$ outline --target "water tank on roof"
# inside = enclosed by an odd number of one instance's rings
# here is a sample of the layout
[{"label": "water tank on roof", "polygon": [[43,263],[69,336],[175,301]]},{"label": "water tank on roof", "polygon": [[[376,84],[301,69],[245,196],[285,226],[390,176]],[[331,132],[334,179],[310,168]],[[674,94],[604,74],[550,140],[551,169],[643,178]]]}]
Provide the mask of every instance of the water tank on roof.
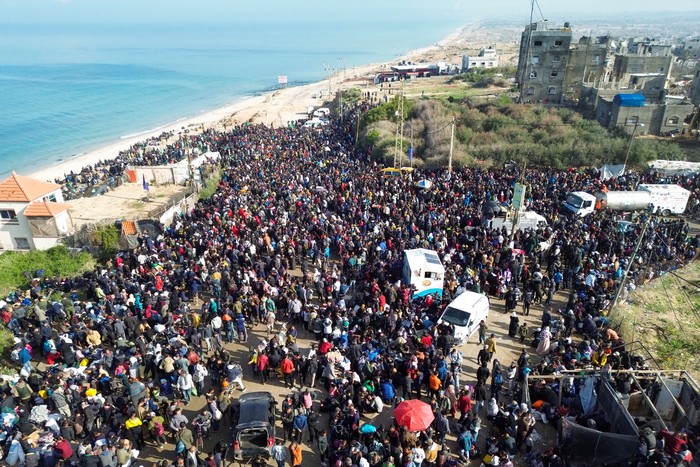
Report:
[{"label": "water tank on roof", "polygon": [[617,94],[613,100],[614,104],[618,105],[621,107],[643,107],[645,104],[645,97],[641,94]]}]

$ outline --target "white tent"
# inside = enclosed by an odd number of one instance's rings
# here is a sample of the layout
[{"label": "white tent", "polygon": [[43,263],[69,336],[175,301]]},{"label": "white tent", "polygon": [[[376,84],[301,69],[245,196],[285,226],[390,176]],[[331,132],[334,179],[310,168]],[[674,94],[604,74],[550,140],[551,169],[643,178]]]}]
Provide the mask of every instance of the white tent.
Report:
[{"label": "white tent", "polygon": [[599,169],[601,174],[600,179],[604,181],[614,178],[616,178],[624,174],[625,168],[625,164],[611,165],[606,164]]},{"label": "white tent", "polygon": [[675,175],[688,175],[700,172],[700,163],[682,161],[662,160],[655,160],[650,162],[649,163],[649,168],[654,170],[662,176]]}]

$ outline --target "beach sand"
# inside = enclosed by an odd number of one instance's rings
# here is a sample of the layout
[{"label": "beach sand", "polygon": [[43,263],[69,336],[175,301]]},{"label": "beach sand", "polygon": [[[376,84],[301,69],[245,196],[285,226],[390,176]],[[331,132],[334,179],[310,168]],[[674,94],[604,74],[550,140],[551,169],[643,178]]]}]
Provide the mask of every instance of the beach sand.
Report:
[{"label": "beach sand", "polygon": [[516,30],[505,30],[484,28],[477,24],[461,28],[433,45],[411,51],[389,62],[370,64],[338,71],[328,79],[305,85],[285,88],[269,92],[259,96],[249,97],[235,103],[173,124],[148,133],[120,140],[67,161],[55,165],[44,167],[30,174],[34,178],[51,181],[72,171],[79,172],[83,167],[114,158],[122,151],[137,143],[166,132],[180,133],[183,128],[194,134],[205,128],[230,126],[248,121],[276,126],[286,126],[289,121],[307,117],[306,111],[309,106],[319,107],[327,100],[330,88],[331,96],[340,89],[358,88],[368,91],[376,90],[371,81],[377,73],[400,60],[456,63],[461,64],[462,55],[472,53],[482,47],[495,46],[502,54],[502,62],[512,64],[514,53],[517,60]]}]

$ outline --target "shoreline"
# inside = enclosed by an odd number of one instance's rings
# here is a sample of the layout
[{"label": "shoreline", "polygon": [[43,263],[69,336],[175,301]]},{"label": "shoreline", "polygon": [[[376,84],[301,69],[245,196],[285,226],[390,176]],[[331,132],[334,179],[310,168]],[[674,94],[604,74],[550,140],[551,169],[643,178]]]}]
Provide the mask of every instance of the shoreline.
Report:
[{"label": "shoreline", "polygon": [[471,26],[477,26],[468,24],[457,29],[431,45],[415,49],[381,63],[370,63],[337,71],[328,78],[311,83],[267,91],[261,94],[245,96],[233,103],[181,120],[157,126],[153,129],[126,135],[91,150],[79,151],[78,156],[40,168],[28,174],[32,178],[51,181],[72,171],[77,173],[85,167],[94,165],[100,161],[111,160],[117,157],[120,151],[126,150],[135,144],[167,132],[181,133],[183,127],[192,134],[199,134],[205,128],[220,128],[225,125],[240,124],[247,121],[276,126],[285,126],[288,121],[306,117],[306,111],[309,106],[318,107],[326,101],[329,88],[332,94],[338,90],[361,86],[360,83],[374,77],[375,72],[390,63],[401,60],[417,60],[424,55],[448,47],[457,45],[465,31]]}]

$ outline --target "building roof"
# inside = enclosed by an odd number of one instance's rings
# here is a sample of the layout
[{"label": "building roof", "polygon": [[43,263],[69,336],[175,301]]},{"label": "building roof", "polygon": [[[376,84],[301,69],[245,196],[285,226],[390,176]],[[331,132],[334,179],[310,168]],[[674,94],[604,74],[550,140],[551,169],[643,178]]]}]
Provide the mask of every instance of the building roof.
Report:
[{"label": "building roof", "polygon": [[134,221],[123,221],[121,226],[122,230],[123,235],[137,235],[137,232],[136,225]]},{"label": "building roof", "polygon": [[18,175],[13,172],[11,176],[0,183],[0,201],[11,202],[30,202],[55,191],[61,188],[61,185],[37,180],[31,178]]},{"label": "building roof", "polygon": [[60,203],[45,201],[41,202],[31,202],[24,211],[24,215],[27,217],[53,217],[62,212],[68,210],[71,206],[66,203]]}]

